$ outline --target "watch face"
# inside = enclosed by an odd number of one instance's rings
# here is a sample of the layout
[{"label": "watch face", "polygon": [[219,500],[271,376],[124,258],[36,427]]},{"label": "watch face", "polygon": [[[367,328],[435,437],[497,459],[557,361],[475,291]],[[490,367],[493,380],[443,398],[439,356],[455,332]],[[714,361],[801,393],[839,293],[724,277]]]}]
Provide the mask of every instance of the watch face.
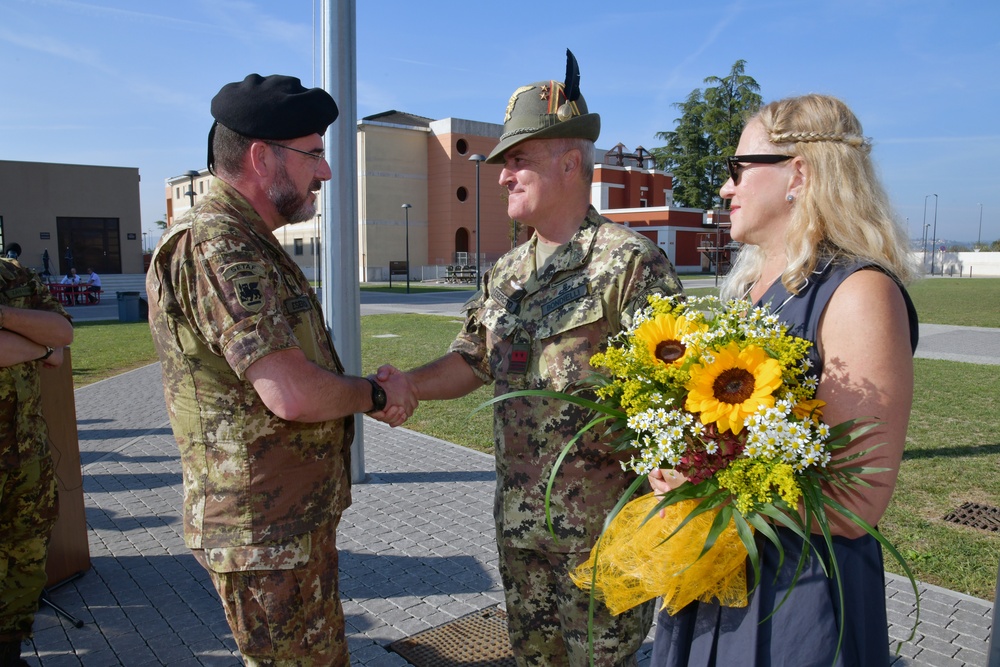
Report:
[{"label": "watch face", "polygon": [[372,387],[372,400],[373,406],[371,412],[382,411],[385,407],[387,402],[387,397],[385,391],[377,382],[370,380]]}]

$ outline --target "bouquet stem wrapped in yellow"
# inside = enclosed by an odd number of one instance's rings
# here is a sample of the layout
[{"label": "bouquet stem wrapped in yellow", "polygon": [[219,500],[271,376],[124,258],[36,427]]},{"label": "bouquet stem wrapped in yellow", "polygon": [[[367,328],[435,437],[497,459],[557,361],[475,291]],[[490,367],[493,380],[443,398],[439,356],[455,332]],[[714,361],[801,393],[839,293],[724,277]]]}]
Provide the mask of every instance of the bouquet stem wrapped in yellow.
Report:
[{"label": "bouquet stem wrapped in yellow", "polygon": [[599,544],[591,553],[590,558],[570,575],[574,583],[581,588],[593,590],[596,597],[604,603],[613,614],[619,614],[657,596],[663,597],[663,607],[672,615],[694,600],[708,602],[715,600],[726,606],[741,607],[747,604],[746,550],[731,520],[707,551],[702,552],[718,511],[702,513],[686,521],[699,502],[694,500],[685,500],[658,511],[659,499],[653,494],[648,494],[627,504],[604,531]]}]

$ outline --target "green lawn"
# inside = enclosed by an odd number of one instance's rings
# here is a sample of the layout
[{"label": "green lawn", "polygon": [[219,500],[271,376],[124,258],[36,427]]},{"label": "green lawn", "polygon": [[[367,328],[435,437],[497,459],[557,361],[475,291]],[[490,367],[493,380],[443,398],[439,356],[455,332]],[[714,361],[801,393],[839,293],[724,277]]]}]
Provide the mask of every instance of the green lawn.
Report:
[{"label": "green lawn", "polygon": [[[994,598],[1000,535],[943,521],[944,515],[967,501],[1000,507],[1000,412],[995,409],[996,396],[1000,395],[1000,376],[997,367],[917,358],[915,396],[906,452],[894,498],[880,526],[905,555],[919,580],[989,600]],[[456,318],[407,314],[362,316],[362,367],[367,374],[386,361],[407,369],[442,355],[462,324]],[[147,324],[88,323],[76,325],[73,353],[75,385],[79,386],[155,361]],[[910,290],[923,322],[1000,328],[1000,279],[959,279],[937,278],[920,281]],[[485,452],[492,452],[492,428],[490,410],[473,410],[491,395],[487,387],[457,401],[422,404],[406,427]],[[886,568],[899,571],[890,557]]]},{"label": "green lawn", "polygon": [[[894,496],[879,527],[907,558],[918,580],[989,600],[994,597],[1000,548],[1000,534],[945,521],[943,517],[966,502],[1000,508],[1000,415],[995,408],[996,398],[1000,393],[999,367],[916,358],[914,399],[903,462]],[[887,569],[902,574],[900,569],[890,557],[886,562]]]},{"label": "green lawn", "polygon": [[908,288],[917,310],[921,322],[927,323],[1000,328],[1000,278],[955,278],[938,277],[919,280]]},{"label": "green lawn", "polygon": [[156,361],[157,357],[152,342],[148,324],[144,322],[128,323],[83,322],[74,324],[74,341],[72,345],[73,384],[77,388]]}]

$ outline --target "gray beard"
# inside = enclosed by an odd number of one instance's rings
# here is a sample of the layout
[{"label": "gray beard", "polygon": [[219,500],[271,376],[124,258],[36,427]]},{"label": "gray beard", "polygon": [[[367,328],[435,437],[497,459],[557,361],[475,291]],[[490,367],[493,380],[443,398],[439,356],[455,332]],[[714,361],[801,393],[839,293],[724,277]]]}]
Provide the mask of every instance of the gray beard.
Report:
[{"label": "gray beard", "polygon": [[315,203],[309,200],[309,195],[300,195],[295,189],[283,167],[274,182],[269,186],[267,193],[270,200],[275,207],[280,216],[290,223],[304,222],[313,218],[315,214]]}]

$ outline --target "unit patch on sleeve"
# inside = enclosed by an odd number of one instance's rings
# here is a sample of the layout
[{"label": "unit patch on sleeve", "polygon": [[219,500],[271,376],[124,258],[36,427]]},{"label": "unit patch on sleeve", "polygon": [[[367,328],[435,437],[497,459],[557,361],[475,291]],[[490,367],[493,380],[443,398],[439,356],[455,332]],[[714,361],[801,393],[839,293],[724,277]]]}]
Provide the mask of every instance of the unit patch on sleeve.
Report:
[{"label": "unit patch on sleeve", "polygon": [[263,308],[263,296],[260,286],[260,277],[254,275],[239,278],[232,280],[238,301],[244,308],[250,312],[257,313]]}]

